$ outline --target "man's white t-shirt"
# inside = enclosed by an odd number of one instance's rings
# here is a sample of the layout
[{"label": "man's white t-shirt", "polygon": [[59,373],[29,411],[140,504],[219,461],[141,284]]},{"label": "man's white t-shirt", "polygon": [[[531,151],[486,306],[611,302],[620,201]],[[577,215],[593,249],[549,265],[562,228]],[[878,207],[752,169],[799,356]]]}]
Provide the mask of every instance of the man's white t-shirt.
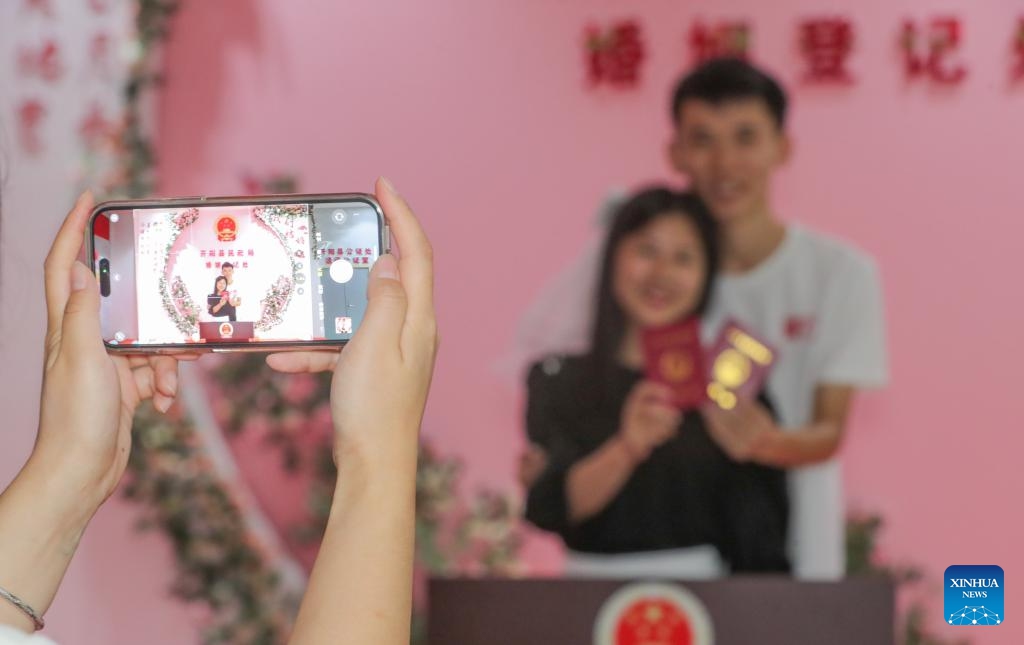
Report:
[{"label": "man's white t-shirt", "polygon": [[[878,272],[871,258],[848,244],[791,224],[780,247],[756,268],[743,274],[718,276],[710,310],[705,318],[705,334],[712,339],[727,319],[734,319],[777,348],[777,359],[768,378],[767,389],[782,428],[800,428],[812,422],[816,386],[827,384],[862,388],[884,386],[888,376],[884,328],[884,308]],[[845,573],[845,519],[840,464],[835,457],[826,462],[789,471],[791,508],[790,550],[796,576],[806,579],[835,579]]]},{"label": "man's white t-shirt", "polygon": [[228,284],[227,289],[232,299],[237,298],[241,298],[241,304],[236,307],[236,320],[255,322],[256,318],[256,305],[253,301],[253,295],[247,290],[248,286],[245,280],[239,277],[236,269],[232,278],[232,282]]},{"label": "man's white t-shirt", "polygon": [[[732,318],[774,346],[779,354],[766,386],[782,427],[795,429],[812,422],[815,390],[819,384],[851,385],[860,388],[883,386],[887,379],[883,302],[877,269],[870,257],[847,244],[791,224],[780,247],[758,267],[742,275],[719,275],[704,327],[705,342],[714,339],[725,320]],[[845,526],[841,474],[837,458],[830,461],[790,471],[790,552],[796,577],[807,579],[835,579],[845,572]],[[595,239],[574,263],[552,281],[524,315],[518,330],[516,345],[505,366],[521,371],[526,364],[547,354],[583,352],[588,345],[601,246]]]}]

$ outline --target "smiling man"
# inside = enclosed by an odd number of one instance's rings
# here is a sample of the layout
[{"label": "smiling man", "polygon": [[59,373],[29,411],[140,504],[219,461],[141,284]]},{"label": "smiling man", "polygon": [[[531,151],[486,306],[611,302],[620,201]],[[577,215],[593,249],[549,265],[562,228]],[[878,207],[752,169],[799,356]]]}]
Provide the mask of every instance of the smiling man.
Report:
[{"label": "smiling man", "polygon": [[835,458],[856,389],[883,385],[887,378],[882,296],[876,267],[870,257],[849,245],[794,224],[782,223],[770,202],[773,174],[788,160],[791,146],[785,127],[787,97],[778,83],[764,72],[743,61],[724,59],[708,62],[684,77],[676,87],[670,108],[676,131],[668,147],[671,162],[706,202],[720,225],[721,263],[715,294],[704,326],[713,335],[728,318],[735,318],[778,349],[778,359],[768,380],[768,393],[778,413],[778,426],[758,404],[745,404],[732,411],[707,410],[709,428],[718,443],[732,458],[789,468],[793,509],[789,540],[797,576],[807,578],[839,578],[845,569],[843,503],[839,465]]}]

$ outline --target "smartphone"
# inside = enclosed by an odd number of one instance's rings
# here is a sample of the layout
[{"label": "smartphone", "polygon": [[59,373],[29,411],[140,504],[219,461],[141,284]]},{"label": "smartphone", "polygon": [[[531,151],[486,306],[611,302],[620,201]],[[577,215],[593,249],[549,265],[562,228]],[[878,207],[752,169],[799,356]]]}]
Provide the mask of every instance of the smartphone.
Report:
[{"label": "smartphone", "polygon": [[390,251],[388,230],[380,206],[370,194],[354,193],[241,197],[205,197],[142,201],[122,201],[99,203],[91,215],[87,233],[87,253],[100,286],[102,339],[109,350],[136,353],[171,353],[183,350],[225,352],[337,347],[349,341],[364,318],[369,270],[377,258]]}]

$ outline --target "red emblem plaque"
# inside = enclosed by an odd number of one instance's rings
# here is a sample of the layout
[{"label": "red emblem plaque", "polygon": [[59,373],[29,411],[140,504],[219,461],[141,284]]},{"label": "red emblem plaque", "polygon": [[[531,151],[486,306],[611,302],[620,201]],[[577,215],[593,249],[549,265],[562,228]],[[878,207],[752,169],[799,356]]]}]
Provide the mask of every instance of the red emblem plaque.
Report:
[{"label": "red emblem plaque", "polygon": [[599,612],[595,626],[595,645],[713,645],[713,633],[711,620],[701,601],[689,591],[677,585],[656,583],[640,583],[625,586],[614,593],[604,604]]}]

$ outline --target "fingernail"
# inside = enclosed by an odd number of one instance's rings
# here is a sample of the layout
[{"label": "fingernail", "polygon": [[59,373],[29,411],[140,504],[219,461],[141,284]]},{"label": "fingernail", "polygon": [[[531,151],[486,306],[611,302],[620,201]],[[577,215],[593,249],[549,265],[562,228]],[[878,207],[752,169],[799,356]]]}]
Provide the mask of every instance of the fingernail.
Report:
[{"label": "fingernail", "polygon": [[394,196],[398,197],[399,193],[398,192],[392,183],[387,177],[381,176],[381,180],[384,185],[389,192]]},{"label": "fingernail", "polygon": [[83,202],[92,198],[91,190],[87,189],[81,193],[78,197],[76,201],[76,205],[83,203]]},{"label": "fingernail", "polygon": [[162,413],[166,413],[172,403],[172,399],[162,397],[158,399],[160,400],[154,399],[154,406],[158,411]]},{"label": "fingernail", "polygon": [[170,371],[165,374],[163,381],[166,387],[170,389],[171,392],[175,392],[177,385],[177,373],[174,371]]},{"label": "fingernail", "polygon": [[384,254],[379,257],[375,264],[374,269],[375,274],[379,278],[393,279],[397,280],[399,278],[397,262],[393,255],[389,254]]},{"label": "fingernail", "polygon": [[76,262],[72,265],[71,276],[71,283],[72,291],[79,291],[85,288],[92,276],[91,272],[80,262]]}]

